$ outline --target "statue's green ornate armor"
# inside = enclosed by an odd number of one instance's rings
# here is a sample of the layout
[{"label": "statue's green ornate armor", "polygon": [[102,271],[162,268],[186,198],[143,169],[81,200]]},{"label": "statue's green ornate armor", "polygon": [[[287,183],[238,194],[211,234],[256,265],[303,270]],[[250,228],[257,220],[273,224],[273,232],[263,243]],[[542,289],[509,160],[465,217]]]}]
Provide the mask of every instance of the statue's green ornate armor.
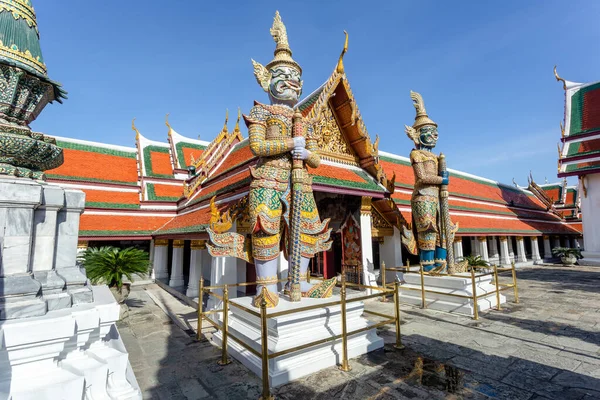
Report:
[{"label": "statue's green ornate armor", "polygon": [[[250,148],[254,155],[260,157],[258,164],[251,168],[252,180],[249,197],[250,219],[253,234],[252,239],[253,259],[267,261],[275,258],[280,254],[282,233],[289,225],[290,199],[290,175],[292,164],[291,150],[295,147],[291,134],[291,124],[293,111],[290,107],[277,105],[266,105],[256,102],[249,115],[245,118],[249,132]],[[327,224],[320,221],[310,182],[303,186],[302,217],[301,228],[302,256],[311,258],[320,248],[319,244],[328,240]],[[317,152],[316,140],[312,136],[312,127],[307,126],[306,149],[312,153],[305,161],[311,168],[317,168],[321,162]],[[283,227],[281,221],[286,223]]]}]

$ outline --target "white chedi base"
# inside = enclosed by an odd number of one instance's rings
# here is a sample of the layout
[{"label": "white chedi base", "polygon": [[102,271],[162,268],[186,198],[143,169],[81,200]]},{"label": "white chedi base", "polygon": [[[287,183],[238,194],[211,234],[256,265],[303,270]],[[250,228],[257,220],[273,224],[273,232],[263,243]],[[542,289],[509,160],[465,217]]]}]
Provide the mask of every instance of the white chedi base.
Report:
[{"label": "white chedi base", "polygon": [[[460,273],[464,278],[441,276],[424,276],[424,285],[426,290],[452,294],[469,296],[471,298],[464,298],[441,294],[425,292],[426,305],[428,309],[465,314],[470,316],[474,316],[474,308],[472,296],[473,290],[471,275],[470,273]],[[422,304],[421,287],[421,278],[420,273],[406,273],[402,276],[405,282],[401,286],[399,292],[401,302],[420,306]],[[492,283],[493,275],[488,275],[481,277],[475,277],[477,295],[485,295],[477,299],[477,304],[478,312],[484,311],[497,306],[496,293],[496,288]],[[500,304],[506,303],[506,297],[500,294]],[[407,289],[419,289],[417,290],[405,290]]]},{"label": "white chedi base", "polygon": [[72,307],[49,312],[42,316],[8,320],[0,324],[0,335],[3,339],[0,345],[0,399],[24,400],[69,399],[77,400],[86,399],[132,399],[141,399],[142,396],[128,361],[128,356],[115,324],[119,316],[120,307],[106,286],[92,287],[94,302],[76,305]]},{"label": "white chedi base", "polygon": [[[341,334],[341,305],[336,305],[286,315],[268,319],[269,353],[277,352],[311,342],[332,337]],[[270,386],[276,387],[326,368],[340,364],[342,360],[341,338],[269,360],[269,370]],[[244,341],[257,351],[261,353],[261,339],[260,318],[252,315],[231,305],[229,319],[229,332]],[[348,337],[348,358],[353,358],[383,347],[383,339],[377,336],[375,329],[371,329]],[[260,377],[262,372],[262,361],[231,339],[228,339],[228,353]],[[364,307],[363,302],[353,302],[346,305],[347,327],[348,332],[366,327],[374,324],[362,316]],[[284,297],[280,297],[278,306],[268,310],[268,314],[340,300],[338,295],[327,299],[317,299],[303,298],[301,302],[291,302]],[[252,297],[243,297],[231,301],[248,308],[259,310],[251,306]],[[220,331],[212,337],[217,346],[222,344],[222,332]],[[349,299],[360,294],[348,295]]]},{"label": "white chedi base", "polygon": [[583,259],[578,260],[578,264],[580,265],[589,266],[600,266],[600,252],[592,252],[582,251]]}]

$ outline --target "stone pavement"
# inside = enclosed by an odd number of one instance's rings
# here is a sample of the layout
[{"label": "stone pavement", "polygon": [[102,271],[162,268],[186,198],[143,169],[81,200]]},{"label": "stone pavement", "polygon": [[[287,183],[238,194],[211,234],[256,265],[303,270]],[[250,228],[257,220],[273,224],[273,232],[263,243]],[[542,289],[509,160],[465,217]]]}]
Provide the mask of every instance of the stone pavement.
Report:
[{"label": "stone pavement", "polygon": [[[520,304],[514,304],[511,290],[505,292],[509,301],[502,310],[483,313],[478,321],[465,317],[402,305],[402,336],[406,349],[397,352],[391,346],[394,342],[393,326],[379,331],[387,344],[384,349],[350,360],[352,371],[345,373],[332,367],[274,390],[277,399],[474,399],[540,400],[600,399],[600,269],[596,267],[535,266],[518,270]],[[220,368],[216,363],[221,352],[207,341],[195,342],[193,332],[196,324],[195,311],[154,285],[134,288],[128,300],[129,315],[118,325],[130,355],[131,363],[146,399],[258,399],[262,382],[238,362]],[[366,304],[368,310],[393,313],[393,304],[373,301]],[[163,309],[178,321],[174,324]]]}]

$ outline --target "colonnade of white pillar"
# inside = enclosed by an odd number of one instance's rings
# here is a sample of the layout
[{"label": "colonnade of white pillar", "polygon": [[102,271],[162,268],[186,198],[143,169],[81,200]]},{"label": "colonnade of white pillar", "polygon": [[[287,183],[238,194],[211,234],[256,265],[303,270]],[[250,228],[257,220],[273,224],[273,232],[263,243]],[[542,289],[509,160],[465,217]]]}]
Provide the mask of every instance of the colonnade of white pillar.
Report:
[{"label": "colonnade of white pillar", "polygon": [[[184,266],[184,240],[173,240],[172,245],[170,273],[168,268],[169,260],[169,239],[154,239],[151,244],[152,275],[154,279],[159,280],[181,291],[191,298],[198,298],[198,282],[201,275],[213,285],[220,285],[240,282],[245,280],[245,262],[231,257],[210,257],[204,240],[191,240],[189,266]],[[540,237],[532,236],[527,239],[521,236],[516,237],[516,246],[513,246],[513,236],[492,236],[466,237],[456,236],[453,245],[455,260],[464,257],[463,240],[471,240],[471,255],[479,255],[483,259],[493,264],[506,265],[531,261],[537,263],[554,258],[551,249],[561,245],[561,236],[546,236]],[[367,281],[374,279],[372,263],[373,257],[370,213],[361,212],[360,217],[363,270],[365,284],[375,284]],[[401,265],[402,256],[399,231],[394,230],[394,236],[385,237],[385,246],[380,247],[380,257],[389,267]],[[578,247],[581,239],[566,237],[562,239],[572,247]],[[530,261],[525,249],[525,240],[530,240],[531,246]],[[281,256],[279,273],[287,266],[285,260]],[[188,282],[186,287],[184,276],[184,268],[189,268]],[[230,297],[236,297],[237,291],[230,291]],[[541,252],[539,240],[543,240],[543,249]]]},{"label": "colonnade of white pillar", "polygon": [[[155,280],[159,280],[185,293],[189,298],[197,298],[199,289],[198,285],[201,275],[205,279],[209,278],[214,279],[204,267],[207,261],[208,254],[204,240],[191,240],[189,265],[184,266],[184,240],[173,240],[172,246],[171,265],[171,269],[170,274],[168,268],[169,240],[165,239],[155,239],[152,243],[151,248],[152,252],[151,256],[153,268],[153,275]],[[184,268],[189,268],[188,281],[187,287],[185,284],[184,273]]]}]

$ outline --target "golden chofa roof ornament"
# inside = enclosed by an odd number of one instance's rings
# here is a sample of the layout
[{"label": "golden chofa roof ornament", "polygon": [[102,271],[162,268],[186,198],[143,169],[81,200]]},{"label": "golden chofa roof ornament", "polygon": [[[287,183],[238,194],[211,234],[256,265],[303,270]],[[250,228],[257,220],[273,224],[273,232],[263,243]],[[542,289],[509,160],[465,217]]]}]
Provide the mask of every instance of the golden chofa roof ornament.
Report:
[{"label": "golden chofa roof ornament", "polygon": [[270,32],[276,44],[276,48],[274,52],[274,59],[268,63],[266,67],[252,59],[255,76],[258,82],[265,91],[268,91],[269,82],[271,75],[269,71],[273,68],[279,65],[286,65],[296,68],[301,74],[302,70],[300,66],[292,57],[292,52],[289,46],[286,27],[285,26],[278,11],[276,11],[273,24],[270,30]]},{"label": "golden chofa roof ornament", "polygon": [[418,93],[411,90],[410,93],[411,99],[413,100],[413,104],[416,110],[416,114],[415,121],[413,125],[413,129],[417,130],[423,126],[428,125],[432,125],[437,127],[437,124],[429,118],[427,114],[422,96]]}]

